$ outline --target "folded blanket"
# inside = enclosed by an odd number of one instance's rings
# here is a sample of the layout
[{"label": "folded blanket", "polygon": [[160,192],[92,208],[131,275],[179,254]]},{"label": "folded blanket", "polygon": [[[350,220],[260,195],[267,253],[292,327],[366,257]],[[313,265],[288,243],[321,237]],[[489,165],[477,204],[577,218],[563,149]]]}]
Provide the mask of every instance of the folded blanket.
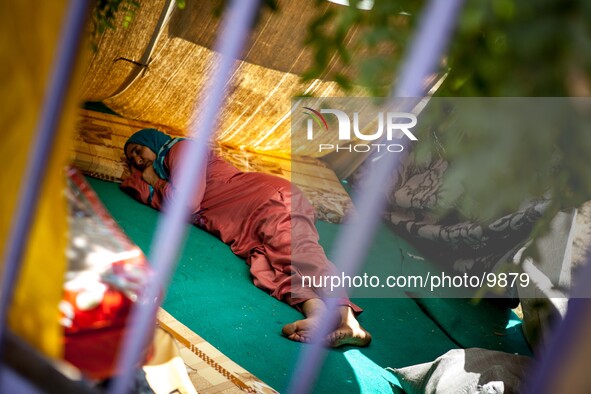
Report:
[{"label": "folded blanket", "polygon": [[452,349],[432,362],[391,370],[399,380],[405,392],[411,394],[481,393],[485,394],[510,393],[519,393],[522,385],[522,381],[531,362],[530,358],[518,355],[478,348]]}]

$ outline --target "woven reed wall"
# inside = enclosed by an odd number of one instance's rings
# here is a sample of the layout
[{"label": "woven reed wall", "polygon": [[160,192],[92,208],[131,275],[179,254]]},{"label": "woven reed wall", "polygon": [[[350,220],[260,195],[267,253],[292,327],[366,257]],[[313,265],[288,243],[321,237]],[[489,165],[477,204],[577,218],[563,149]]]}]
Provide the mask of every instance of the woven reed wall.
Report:
[{"label": "woven reed wall", "polygon": [[[155,32],[159,21],[166,9],[166,0],[143,2],[130,27],[106,31],[100,40],[97,52],[93,54],[86,77],[82,96],[84,100],[101,101],[126,118],[164,125],[185,136],[196,117],[196,103],[209,98],[202,94],[209,75],[216,64],[216,53],[212,50],[220,21],[215,15],[214,8],[218,2],[211,0],[189,1],[183,11],[173,5],[170,17],[163,25],[159,36]],[[298,75],[310,65],[312,54],[302,46],[309,21],[319,13],[323,13],[332,7],[341,7],[330,3],[317,8],[312,1],[279,1],[280,12],[274,13],[266,11],[261,14],[243,56],[244,61],[238,61],[236,72],[227,87],[229,94],[225,107],[221,111],[216,140],[226,145],[262,152],[293,153],[299,155],[319,156],[317,144],[306,139],[304,134],[292,136],[290,130],[291,97],[304,93],[319,96],[344,96],[335,82],[316,80],[303,84]],[[352,72],[333,59],[328,68],[347,74]],[[159,37],[152,51],[147,50],[152,38]],[[349,39],[356,34],[352,30]]]}]

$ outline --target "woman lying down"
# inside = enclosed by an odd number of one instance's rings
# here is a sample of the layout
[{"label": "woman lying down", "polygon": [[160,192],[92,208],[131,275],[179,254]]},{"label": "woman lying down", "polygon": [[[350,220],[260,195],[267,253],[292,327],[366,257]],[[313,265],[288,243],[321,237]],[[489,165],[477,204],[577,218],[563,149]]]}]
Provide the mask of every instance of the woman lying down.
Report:
[{"label": "woman lying down", "polygon": [[[218,237],[231,247],[234,254],[246,260],[255,285],[302,312],[305,318],[286,325],[281,329],[285,336],[293,341],[309,342],[326,307],[321,297],[320,290],[301,286],[301,276],[330,275],[336,269],[328,259],[318,241],[319,236],[314,225],[314,212],[311,205],[299,190],[287,180],[267,174],[242,172],[210,151],[207,163],[206,174],[199,180],[192,204],[191,222]],[[155,129],[143,129],[131,136],[124,146],[125,154],[132,166],[132,175],[122,183],[121,188],[136,199],[158,210],[170,199],[175,185],[182,151],[187,147],[188,142],[181,138],[173,138]],[[355,316],[363,311],[345,297],[338,299],[340,319],[326,339],[327,345],[334,347],[345,345],[366,346],[371,342],[371,335],[361,327]]]}]

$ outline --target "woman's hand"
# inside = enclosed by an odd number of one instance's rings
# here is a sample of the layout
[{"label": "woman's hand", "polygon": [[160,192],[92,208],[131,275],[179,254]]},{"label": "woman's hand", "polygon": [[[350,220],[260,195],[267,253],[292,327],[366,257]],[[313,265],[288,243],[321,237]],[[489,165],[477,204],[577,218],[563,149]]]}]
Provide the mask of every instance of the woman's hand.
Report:
[{"label": "woman's hand", "polygon": [[156,184],[160,179],[158,175],[156,173],[152,165],[149,165],[143,170],[142,175],[142,179],[149,184],[155,188]]}]

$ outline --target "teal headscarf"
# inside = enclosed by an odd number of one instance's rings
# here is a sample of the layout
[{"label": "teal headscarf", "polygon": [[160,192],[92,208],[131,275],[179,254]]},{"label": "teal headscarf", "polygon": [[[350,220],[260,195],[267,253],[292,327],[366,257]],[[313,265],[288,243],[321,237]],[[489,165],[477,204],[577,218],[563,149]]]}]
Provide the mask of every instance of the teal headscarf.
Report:
[{"label": "teal headscarf", "polygon": [[129,143],[133,143],[145,146],[152,150],[157,155],[156,159],[153,163],[154,170],[159,177],[168,181],[169,181],[170,175],[164,166],[164,160],[166,155],[173,145],[184,138],[173,138],[166,134],[156,129],[150,128],[146,129],[143,129],[133,134],[125,143],[124,150],[127,154],[127,147]]}]

